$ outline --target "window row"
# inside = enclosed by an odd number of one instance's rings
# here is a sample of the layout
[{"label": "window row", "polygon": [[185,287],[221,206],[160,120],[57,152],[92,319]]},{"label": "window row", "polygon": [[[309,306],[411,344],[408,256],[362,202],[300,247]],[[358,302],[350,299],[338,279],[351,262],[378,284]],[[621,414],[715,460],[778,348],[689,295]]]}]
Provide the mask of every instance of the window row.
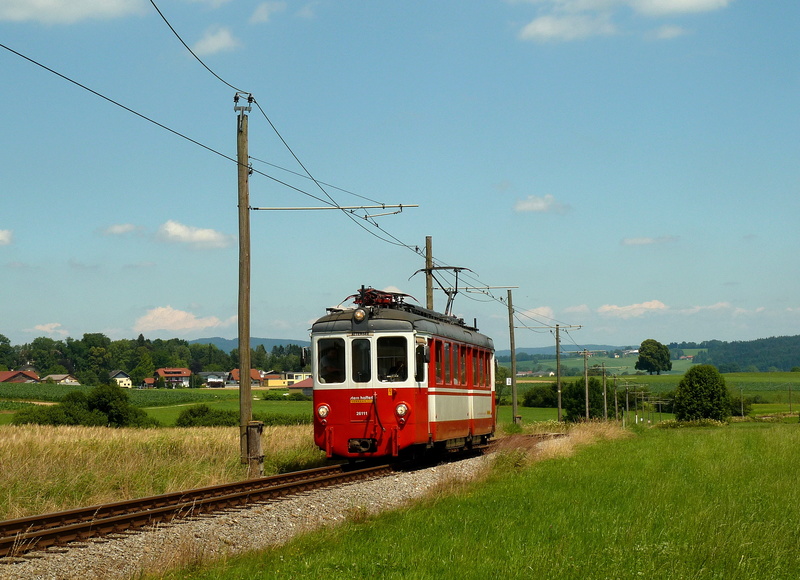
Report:
[{"label": "window row", "polygon": [[435,374],[435,383],[443,385],[470,385],[478,387],[490,387],[491,377],[491,365],[492,357],[489,351],[466,345],[438,340],[434,340],[433,359]]},{"label": "window row", "polygon": [[[409,378],[408,339],[404,336],[383,336],[376,339],[366,338],[355,338],[349,341],[349,353],[347,352],[345,338],[320,338],[317,343],[318,362],[317,367],[318,379],[320,383],[344,383],[349,368],[351,380],[356,383],[368,383],[373,380],[374,374],[380,382],[404,382]],[[414,355],[412,374],[416,382],[425,382],[425,345],[417,345]],[[373,360],[373,347],[377,356]]]}]

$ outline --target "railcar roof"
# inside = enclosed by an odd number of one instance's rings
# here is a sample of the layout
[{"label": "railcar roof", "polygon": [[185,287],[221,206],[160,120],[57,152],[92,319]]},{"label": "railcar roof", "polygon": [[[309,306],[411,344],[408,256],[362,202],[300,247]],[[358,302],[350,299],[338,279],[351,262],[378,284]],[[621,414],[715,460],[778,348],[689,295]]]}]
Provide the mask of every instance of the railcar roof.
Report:
[{"label": "railcar roof", "polygon": [[[366,324],[366,330],[373,332],[381,331],[390,332],[397,332],[414,330],[439,336],[489,349],[494,350],[492,339],[473,328],[460,324],[458,319],[416,307],[410,308],[392,308],[368,307],[365,310],[370,314]],[[353,323],[353,315],[356,309],[334,310],[317,320],[312,326],[312,333],[328,333],[351,332]]]}]

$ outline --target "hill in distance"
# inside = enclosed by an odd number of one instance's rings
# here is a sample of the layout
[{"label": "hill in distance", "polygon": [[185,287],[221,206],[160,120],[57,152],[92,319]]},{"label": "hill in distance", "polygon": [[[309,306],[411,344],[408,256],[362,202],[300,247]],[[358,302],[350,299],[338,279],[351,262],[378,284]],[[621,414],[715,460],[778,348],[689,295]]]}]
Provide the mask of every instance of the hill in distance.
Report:
[{"label": "hill in distance", "polygon": [[[278,339],[251,337],[250,342],[251,349],[255,349],[258,345],[263,345],[267,353],[271,352],[273,347],[278,346],[299,345],[297,346],[306,347],[310,346],[310,341],[283,339]],[[217,347],[225,353],[229,353],[233,350],[238,348],[238,339],[228,339],[220,337],[211,337],[209,338],[201,338],[188,341],[191,344],[210,344]]]},{"label": "hill in distance", "polygon": [[[585,349],[594,352],[613,352],[618,350],[637,349],[639,345],[614,346],[610,345],[602,345],[594,344],[577,346],[573,345],[565,345],[562,341],[561,348],[562,354],[572,352],[582,351]],[[532,348],[515,348],[518,355],[522,353],[533,355],[550,355],[555,356],[555,345],[551,346]],[[495,351],[498,357],[510,357],[511,351],[508,349]]]}]

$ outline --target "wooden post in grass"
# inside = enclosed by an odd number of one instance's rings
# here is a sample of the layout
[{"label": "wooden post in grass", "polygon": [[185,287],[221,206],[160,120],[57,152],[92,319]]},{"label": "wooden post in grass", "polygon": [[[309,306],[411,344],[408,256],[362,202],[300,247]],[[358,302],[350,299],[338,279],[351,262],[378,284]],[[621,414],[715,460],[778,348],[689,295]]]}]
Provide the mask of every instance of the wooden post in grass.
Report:
[{"label": "wooden post in grass", "polygon": [[263,463],[264,457],[262,445],[262,436],[264,423],[260,421],[250,421],[247,426],[247,447],[248,469],[248,479],[263,477]]},{"label": "wooden post in grass", "polygon": [[[248,134],[248,113],[252,107],[238,105],[240,95],[237,91],[234,101],[236,105],[234,109],[237,115],[238,202],[239,236],[238,346],[239,354],[239,388],[240,410],[239,424],[240,444],[240,460],[242,464],[248,463],[249,446],[248,435],[248,423],[252,418],[250,336],[250,262],[249,177]],[[248,103],[253,99],[248,94]]]}]

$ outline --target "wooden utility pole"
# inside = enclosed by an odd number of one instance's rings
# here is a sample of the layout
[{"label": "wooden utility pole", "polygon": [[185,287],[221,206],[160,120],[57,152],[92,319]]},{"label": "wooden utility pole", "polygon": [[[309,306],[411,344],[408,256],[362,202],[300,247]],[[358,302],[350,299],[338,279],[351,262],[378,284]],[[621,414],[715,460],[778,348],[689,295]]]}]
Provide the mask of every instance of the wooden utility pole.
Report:
[{"label": "wooden utility pole", "polygon": [[426,308],[430,310],[434,310],[433,291],[433,273],[432,238],[431,236],[426,236],[426,253],[425,257],[426,261],[425,269],[426,277]]},{"label": "wooden utility pole", "polygon": [[608,421],[608,412],[607,395],[606,380],[606,376],[605,363],[602,363],[602,382],[603,388],[604,410],[604,420]]},{"label": "wooden utility pole", "polygon": [[589,399],[589,391],[588,368],[588,362],[589,350],[584,349],[583,353],[584,359],[584,370],[585,392],[585,418],[588,422],[590,418]]},{"label": "wooden utility pole", "polygon": [[[247,113],[251,110],[251,106],[237,105],[241,94],[237,93],[234,99],[235,105],[234,109],[237,115],[238,202],[239,232],[239,279],[238,314],[239,385],[240,417],[240,457],[243,464],[249,464],[249,450],[256,447],[248,443],[249,432],[247,427],[252,419],[250,336],[250,232],[249,209],[249,172],[248,133],[248,117]],[[247,95],[249,105],[253,96]]]},{"label": "wooden utility pole", "polygon": [[557,418],[558,422],[562,422],[562,400],[561,377],[560,350],[560,325],[557,324],[555,328],[556,330],[555,334],[556,338],[556,357],[557,367],[556,371],[557,385],[557,403],[558,413]]},{"label": "wooden utility pole", "polygon": [[514,424],[518,424],[519,420],[517,414],[517,397],[516,374],[515,331],[513,313],[512,293],[511,289],[507,289],[509,324],[510,339],[511,357],[511,375],[512,397],[512,415]]}]

